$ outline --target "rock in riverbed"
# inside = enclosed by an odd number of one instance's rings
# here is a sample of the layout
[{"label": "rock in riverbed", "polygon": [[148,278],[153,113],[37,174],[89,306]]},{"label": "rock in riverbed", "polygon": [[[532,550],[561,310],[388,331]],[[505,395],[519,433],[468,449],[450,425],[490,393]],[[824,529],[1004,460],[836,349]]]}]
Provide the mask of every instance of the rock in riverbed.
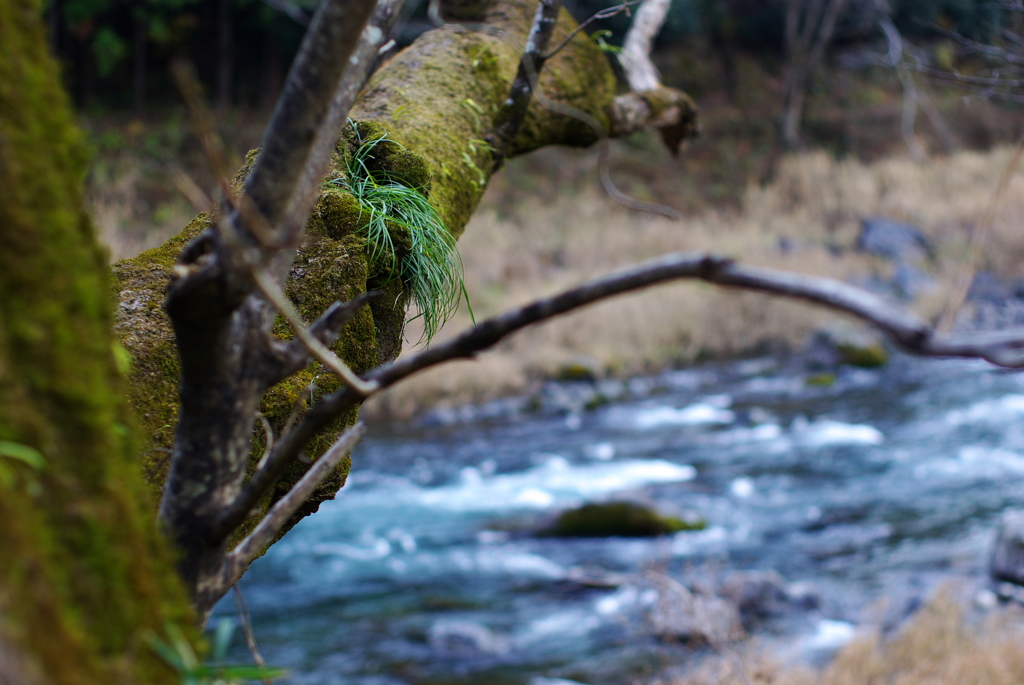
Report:
[{"label": "rock in riverbed", "polygon": [[542,531],[542,535],[554,537],[651,537],[669,534],[687,530],[702,530],[706,524],[702,521],[688,522],[678,518],[662,515],[650,508],[630,502],[610,502],[608,503],[589,503],[577,508],[562,512],[551,526]]}]

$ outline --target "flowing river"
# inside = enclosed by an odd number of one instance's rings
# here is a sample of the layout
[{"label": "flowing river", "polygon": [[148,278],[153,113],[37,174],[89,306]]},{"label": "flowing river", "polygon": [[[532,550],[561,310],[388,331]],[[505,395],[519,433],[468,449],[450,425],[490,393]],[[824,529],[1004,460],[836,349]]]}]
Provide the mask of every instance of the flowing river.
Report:
[{"label": "flowing river", "polygon": [[[649,572],[691,581],[739,570],[773,570],[814,599],[804,608],[753,628],[805,660],[848,641],[858,626],[879,619],[879,599],[889,598],[889,614],[905,615],[950,576],[978,580],[986,571],[996,517],[1003,508],[1024,504],[1024,376],[972,362],[896,358],[880,370],[842,369],[828,387],[817,385],[807,371],[766,359],[695,368],[604,386],[615,400],[589,410],[553,410],[542,401],[501,402],[475,410],[434,414],[418,422],[376,425],[355,452],[349,484],[314,516],[303,521],[251,568],[241,583],[267,663],[289,669],[293,682],[312,685],[543,684],[545,678],[563,678],[594,685],[621,683],[693,660],[699,649],[653,638],[640,617],[645,593],[633,580]],[[706,528],[658,538],[558,539],[534,535],[565,508],[609,499],[642,502],[681,519],[706,522]],[[580,386],[551,384],[546,396],[569,395]],[[220,604],[213,618],[235,615],[229,598]],[[250,660],[244,647],[234,646],[235,661]],[[580,578],[613,579],[608,582],[580,582]]]}]

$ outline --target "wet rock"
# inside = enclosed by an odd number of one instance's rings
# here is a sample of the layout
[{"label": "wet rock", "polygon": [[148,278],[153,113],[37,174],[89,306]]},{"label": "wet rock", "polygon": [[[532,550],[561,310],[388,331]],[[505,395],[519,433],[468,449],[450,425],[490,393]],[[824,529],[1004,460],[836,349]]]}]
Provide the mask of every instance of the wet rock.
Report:
[{"label": "wet rock", "polygon": [[912,300],[935,289],[937,285],[936,280],[924,270],[909,264],[901,263],[897,268],[892,278],[891,283],[894,289],[903,300]]},{"label": "wet rock", "polygon": [[600,372],[600,364],[594,359],[590,357],[582,355],[578,355],[558,369],[555,375],[555,379],[561,381],[572,381],[597,382]]},{"label": "wet rock", "polygon": [[1015,281],[1011,282],[1001,281],[993,272],[979,271],[974,277],[968,292],[967,299],[974,302],[999,302],[1011,299],[1019,299],[1021,295],[1021,284]]},{"label": "wet rock", "polygon": [[990,272],[982,271],[975,275],[967,296],[967,301],[970,306],[965,308],[957,319],[956,328],[960,332],[1002,330],[1024,326],[1024,280],[1003,281]]},{"label": "wet rock", "polygon": [[499,655],[507,653],[509,649],[508,641],[496,635],[489,629],[481,624],[470,621],[442,619],[436,622],[431,626],[428,635],[428,643],[435,649],[442,652],[453,654],[476,654]]},{"label": "wet rock", "polygon": [[669,534],[686,530],[700,530],[707,526],[704,521],[687,522],[675,517],[665,516],[650,508],[629,502],[611,502],[609,503],[589,503],[578,508],[562,512],[552,526],[542,532],[543,535],[555,537],[650,537]]},{"label": "wet rock", "polygon": [[1010,510],[1003,512],[999,522],[995,547],[990,565],[990,576],[997,581],[1002,581],[1019,585],[1024,585],[1024,510]]},{"label": "wet rock", "polygon": [[560,678],[534,677],[529,680],[528,685],[586,685],[578,681],[571,680]]},{"label": "wet rock", "polygon": [[787,592],[790,604],[793,609],[800,611],[809,611],[820,609],[823,603],[823,598],[818,588],[810,582],[795,582],[789,584],[787,588]]},{"label": "wet rock", "polygon": [[888,360],[888,352],[878,337],[866,331],[845,326],[834,326],[814,333],[805,347],[804,358],[811,368],[820,369],[834,368],[844,364],[860,368],[877,368],[885,365]]},{"label": "wet rock", "polygon": [[717,596],[692,592],[680,584],[667,578],[652,585],[656,595],[646,614],[646,621],[651,634],[662,639],[685,641],[703,641],[715,645],[738,638],[743,634],[739,611],[734,603]]},{"label": "wet rock", "polygon": [[730,573],[719,587],[717,594],[735,604],[745,619],[762,619],[780,616],[787,613],[793,608],[788,584],[776,571],[747,571]]},{"label": "wet rock", "polygon": [[997,598],[1007,601],[1012,601],[1024,605],[1024,587],[1008,582],[1003,582],[994,584],[993,591]]},{"label": "wet rock", "polygon": [[861,231],[857,240],[856,249],[894,262],[911,263],[920,263],[933,258],[934,251],[930,242],[916,226],[881,217],[861,219]]},{"label": "wet rock", "polygon": [[540,412],[547,414],[581,414],[597,393],[593,383],[587,382],[545,382],[538,394],[534,396],[533,403]]},{"label": "wet rock", "polygon": [[824,372],[809,375],[805,381],[805,385],[813,387],[831,387],[836,382],[836,375],[833,373]]}]

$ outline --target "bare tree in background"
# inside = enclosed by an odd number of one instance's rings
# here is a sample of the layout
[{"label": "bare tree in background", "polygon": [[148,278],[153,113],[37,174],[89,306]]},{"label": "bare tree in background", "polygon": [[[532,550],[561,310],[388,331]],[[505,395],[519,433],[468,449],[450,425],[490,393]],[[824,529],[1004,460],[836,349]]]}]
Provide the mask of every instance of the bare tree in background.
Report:
[{"label": "bare tree in background", "polygon": [[847,0],[786,0],[785,25],[785,40],[786,60],[784,72],[785,101],[782,128],[783,143],[791,150],[801,146],[801,127],[806,91],[810,77],[821,64],[826,50],[834,35],[838,19],[847,4]]},{"label": "bare tree in background", "polygon": [[974,39],[956,32],[946,31],[947,35],[959,43],[961,55],[979,57],[988,65],[971,73],[964,73],[955,68],[944,69],[922,59],[917,67],[920,71],[947,81],[953,81],[983,99],[994,99],[1020,103],[1024,101],[1024,32],[1021,27],[1024,22],[1024,0],[999,0],[1002,11],[1002,20],[999,25],[989,27],[989,39],[985,41]]},{"label": "bare tree in background", "polygon": [[927,153],[914,132],[918,107],[924,111],[934,130],[938,134],[947,153],[954,151],[958,146],[955,136],[936,106],[927,93],[919,88],[912,73],[929,63],[923,51],[906,41],[891,19],[891,9],[885,0],[875,0],[879,26],[887,41],[888,51],[882,61],[885,65],[895,70],[903,91],[903,103],[901,119],[901,133],[912,157],[918,161],[925,159]]}]

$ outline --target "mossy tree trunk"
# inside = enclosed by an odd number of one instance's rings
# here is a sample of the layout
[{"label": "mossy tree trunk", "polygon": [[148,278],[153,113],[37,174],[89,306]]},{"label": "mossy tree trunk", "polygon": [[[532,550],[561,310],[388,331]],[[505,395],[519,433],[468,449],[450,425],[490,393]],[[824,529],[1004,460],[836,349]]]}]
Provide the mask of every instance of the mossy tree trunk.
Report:
[{"label": "mossy tree trunk", "polygon": [[[161,633],[168,622],[187,628],[194,620],[163,539],[156,532],[154,503],[140,475],[139,454],[112,335],[109,271],[84,207],[81,185],[86,160],[85,149],[60,85],[57,65],[48,54],[40,4],[34,0],[0,1],[0,268],[0,683],[63,683],[174,682],[175,674],[156,657],[143,638],[147,631]],[[28,464],[42,457],[42,467]]]},{"label": "mossy tree trunk", "polygon": [[[369,82],[350,113],[363,140],[385,134],[392,142],[375,147],[374,166],[423,190],[453,236],[460,235],[479,202],[491,176],[500,163],[488,141],[494,140],[534,15],[534,2],[527,0],[457,3],[450,18],[465,22],[430,31],[384,66]],[[386,268],[371,259],[363,230],[369,215],[351,194],[327,187],[319,194],[285,289],[307,322],[315,321],[335,301],[346,301],[372,288],[386,293],[348,323],[332,349],[358,373],[393,360],[400,351],[407,299],[402,282],[387,279]],[[133,360],[129,394],[151,441],[146,447],[175,448],[170,465],[160,450],[149,450],[143,460],[155,491],[162,489],[169,470],[175,475],[182,431],[174,438],[179,412],[180,349],[163,305],[182,249],[191,244],[177,273],[201,273],[206,252],[194,246],[215,243],[211,217],[202,214],[167,244],[114,266],[119,303],[116,327]],[[667,111],[676,124],[692,133],[694,109],[686,96],[668,89],[632,97],[624,119],[612,70],[606,56],[581,32],[545,63],[539,89],[517,134],[504,152],[511,156],[554,144],[586,146],[609,134],[622,135],[664,119]],[[210,563],[189,582],[201,608],[208,609],[228,586],[218,575],[217,556],[252,530],[274,503],[286,494],[309,467],[299,460],[273,467],[273,456],[265,463],[274,475],[244,482],[256,469],[265,445],[261,429],[248,441],[256,417],[249,411],[245,423],[232,426],[232,435],[246,437],[241,450],[250,452],[248,469],[235,464],[208,483],[172,477],[171,498],[179,492],[198,493],[200,499],[223,503],[224,497],[209,499],[204,492],[218,488],[235,500],[223,511],[203,512],[216,525],[201,550]],[[280,434],[295,410],[339,389],[339,380],[316,363],[271,386],[259,409],[275,433]],[[350,464],[345,459],[280,533],[334,495],[343,484]],[[353,410],[303,448],[307,456],[317,458],[356,417]],[[337,145],[329,174],[343,177],[353,138],[352,130]],[[550,43],[558,46],[577,25],[563,10]],[[183,512],[184,522],[196,506],[169,501],[165,491],[164,509]],[[236,180],[239,186],[261,161],[252,155]],[[170,304],[176,324],[192,305],[182,308],[172,292]],[[192,533],[184,529],[174,535],[192,539]]]}]

